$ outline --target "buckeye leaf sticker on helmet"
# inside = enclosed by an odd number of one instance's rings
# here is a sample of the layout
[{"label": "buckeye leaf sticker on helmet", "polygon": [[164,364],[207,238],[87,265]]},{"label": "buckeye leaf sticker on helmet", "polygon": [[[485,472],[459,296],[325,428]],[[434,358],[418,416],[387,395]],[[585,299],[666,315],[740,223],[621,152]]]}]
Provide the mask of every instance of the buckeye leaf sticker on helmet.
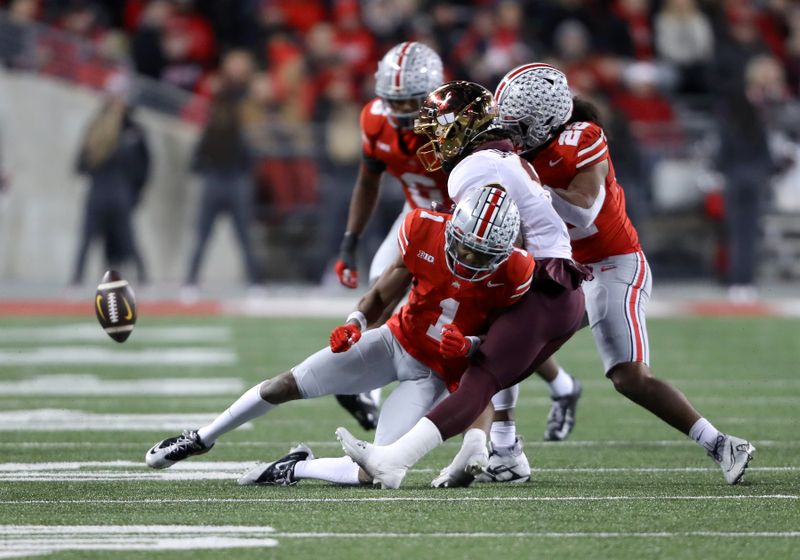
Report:
[{"label": "buckeye leaf sticker on helmet", "polygon": [[114,340],[121,343],[128,339],[134,328],[137,318],[135,295],[128,282],[116,270],[108,270],[104,275],[96,291],[94,306],[97,319],[104,331]]}]

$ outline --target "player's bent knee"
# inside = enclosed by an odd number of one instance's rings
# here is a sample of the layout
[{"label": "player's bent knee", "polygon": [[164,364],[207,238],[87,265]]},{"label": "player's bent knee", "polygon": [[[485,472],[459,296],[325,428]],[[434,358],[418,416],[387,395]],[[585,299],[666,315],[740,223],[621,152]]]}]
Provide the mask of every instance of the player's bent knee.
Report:
[{"label": "player's bent knee", "polygon": [[634,395],[646,390],[647,383],[651,376],[645,363],[638,362],[626,362],[614,366],[608,373],[608,377],[612,382],[616,391],[624,395]]},{"label": "player's bent knee", "polygon": [[259,393],[262,399],[271,404],[281,404],[293,400],[301,399],[301,396],[295,378],[291,372],[285,372],[271,379],[265,381],[260,385]]}]

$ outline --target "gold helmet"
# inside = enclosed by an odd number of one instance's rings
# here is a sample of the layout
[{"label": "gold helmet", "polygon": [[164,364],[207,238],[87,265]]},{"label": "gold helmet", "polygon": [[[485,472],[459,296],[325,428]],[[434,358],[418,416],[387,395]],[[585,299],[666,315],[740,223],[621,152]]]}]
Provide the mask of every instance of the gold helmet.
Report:
[{"label": "gold helmet", "polygon": [[419,118],[415,121],[414,133],[428,137],[430,141],[419,148],[417,154],[423,165],[429,172],[443,167],[451,169],[464,154],[465,150],[481,135],[499,126],[495,122],[498,113],[492,93],[481,85],[466,81],[452,81],[444,84],[430,93],[422,104]]}]

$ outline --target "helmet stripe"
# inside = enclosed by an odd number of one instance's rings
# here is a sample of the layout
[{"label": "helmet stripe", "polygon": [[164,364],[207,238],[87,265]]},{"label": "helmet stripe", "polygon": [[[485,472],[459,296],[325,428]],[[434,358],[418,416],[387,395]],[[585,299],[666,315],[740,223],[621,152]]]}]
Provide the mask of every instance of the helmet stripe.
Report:
[{"label": "helmet stripe", "polygon": [[490,226],[494,225],[494,222],[500,209],[505,193],[499,189],[494,188],[487,198],[481,211],[479,220],[477,221],[478,231],[474,233],[478,238],[483,238],[486,234]]},{"label": "helmet stripe", "polygon": [[540,63],[530,63],[518,67],[507,74],[498,86],[495,92],[495,100],[499,102],[503,92],[510,83],[518,76],[522,73],[537,68],[550,68],[559,72],[562,72],[550,64]]},{"label": "helmet stripe", "polygon": [[395,88],[400,89],[402,85],[403,66],[406,60],[406,56],[411,48],[416,42],[410,41],[404,43],[399,51],[396,63],[396,70],[393,79],[393,84]]}]

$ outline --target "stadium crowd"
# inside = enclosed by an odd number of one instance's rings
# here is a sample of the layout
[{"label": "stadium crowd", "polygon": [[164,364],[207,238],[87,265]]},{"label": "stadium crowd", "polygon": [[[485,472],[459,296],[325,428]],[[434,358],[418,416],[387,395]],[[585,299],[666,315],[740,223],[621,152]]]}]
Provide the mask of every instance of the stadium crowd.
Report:
[{"label": "stadium crowd", "polygon": [[[757,229],[741,225],[757,223],[769,176],[788,162],[767,148],[769,130],[782,129],[789,139],[798,131],[795,100],[800,92],[800,5],[786,0],[483,0],[469,1],[377,0],[72,0],[6,0],[5,35],[33,21],[47,24],[93,45],[91,57],[54,39],[36,46],[40,72],[60,75],[99,88],[119,65],[131,65],[139,74],[197,95],[177,110],[181,117],[203,123],[233,94],[242,103],[241,123],[258,158],[254,169],[260,198],[270,220],[280,220],[317,206],[329,187],[338,199],[347,199],[360,155],[358,115],[363,104],[374,96],[374,72],[378,60],[394,43],[412,39],[431,45],[444,59],[447,79],[468,79],[493,88],[508,69],[534,59],[563,68],[575,93],[590,98],[602,110],[621,183],[625,185],[632,219],[640,223],[648,211],[652,169],[661,156],[679,152],[700,126],[725,130],[715,167],[727,178],[728,191],[709,195],[706,206],[710,219],[721,219],[723,202],[733,231],[748,237],[731,242],[746,257],[744,263],[728,265],[724,250],[718,259],[734,284],[752,285]],[[6,50],[3,55],[7,65],[25,65]],[[72,55],[83,62],[64,66],[64,57]],[[335,187],[327,185],[333,168]],[[59,64],[47,65],[57,52]],[[749,130],[745,138],[734,131]],[[341,223],[329,227],[341,231]]]}]

